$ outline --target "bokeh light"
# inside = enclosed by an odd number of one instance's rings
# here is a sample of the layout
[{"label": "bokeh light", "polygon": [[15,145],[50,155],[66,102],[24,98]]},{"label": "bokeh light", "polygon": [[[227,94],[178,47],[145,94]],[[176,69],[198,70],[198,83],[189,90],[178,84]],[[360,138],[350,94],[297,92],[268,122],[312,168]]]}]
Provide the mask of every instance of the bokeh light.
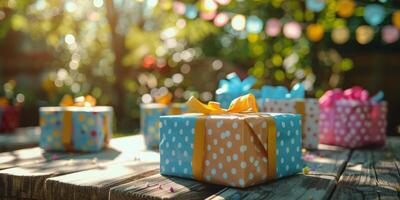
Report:
[{"label": "bokeh light", "polygon": [[218,13],[214,19],[214,24],[219,27],[223,26],[228,23],[229,19],[228,15],[225,13]]},{"label": "bokeh light", "polygon": [[337,3],[337,14],[341,17],[348,18],[346,17],[351,17],[353,15],[356,5],[354,1],[355,0],[339,0]]},{"label": "bokeh light", "polygon": [[185,16],[190,19],[195,19],[197,17],[198,11],[196,6],[194,5],[188,5],[187,7],[186,5]]},{"label": "bokeh light", "polygon": [[215,0],[218,4],[223,5],[227,5],[232,1],[230,0]]},{"label": "bokeh light", "polygon": [[384,7],[378,4],[370,4],[366,6],[364,10],[364,18],[367,23],[373,26],[380,25],[378,24],[382,23],[386,15]]},{"label": "bokeh light", "polygon": [[331,37],[334,43],[335,42],[337,44],[342,44],[346,43],[349,39],[350,37],[350,33],[347,27],[337,27],[339,28],[335,28],[332,30]]},{"label": "bokeh light", "polygon": [[305,3],[306,3],[306,7],[307,9],[315,12],[319,12],[323,10],[324,9],[326,5],[325,0],[306,0]]},{"label": "bokeh light", "polygon": [[266,23],[265,27],[265,31],[268,36],[275,37],[280,33],[281,29],[281,25],[280,20],[275,18],[270,18]]},{"label": "bokeh light", "polygon": [[399,29],[400,29],[400,11],[398,10],[394,12],[392,16],[392,21],[393,25]]},{"label": "bokeh light", "polygon": [[386,43],[390,44],[396,42],[399,38],[399,28],[398,30],[395,26],[387,25],[382,28],[382,40]]},{"label": "bokeh light", "polygon": [[237,14],[239,15],[236,15],[232,18],[231,23],[233,29],[237,31],[240,31],[244,30],[246,23],[246,19],[244,15],[243,15]]},{"label": "bokeh light", "polygon": [[315,42],[320,41],[323,37],[324,33],[324,29],[322,25],[318,24],[310,24],[307,28],[307,36],[311,41]]},{"label": "bokeh light", "polygon": [[290,39],[297,39],[301,37],[301,25],[297,22],[293,21],[285,24],[283,28],[283,32],[286,37]]},{"label": "bokeh light", "polygon": [[180,15],[184,15],[186,11],[186,7],[184,3],[180,2],[177,2],[177,1],[173,3],[173,8],[174,12]]},{"label": "bokeh light", "polygon": [[363,44],[363,45],[368,43],[371,42],[374,36],[374,31],[372,27],[365,25],[361,26],[356,29],[356,39],[358,43]]},{"label": "bokeh light", "polygon": [[246,29],[247,32],[252,33],[260,33],[262,31],[263,27],[263,23],[261,19],[256,16],[249,16],[247,20]]}]

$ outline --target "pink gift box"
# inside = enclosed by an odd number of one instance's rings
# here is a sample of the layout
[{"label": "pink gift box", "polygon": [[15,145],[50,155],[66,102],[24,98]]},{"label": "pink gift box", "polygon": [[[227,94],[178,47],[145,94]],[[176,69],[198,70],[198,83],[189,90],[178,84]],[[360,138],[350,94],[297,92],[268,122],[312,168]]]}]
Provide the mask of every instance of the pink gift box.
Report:
[{"label": "pink gift box", "polygon": [[[387,104],[385,101],[379,102],[374,102],[367,98],[360,99],[359,97],[351,98],[332,95],[332,92],[328,98],[325,94],[320,100],[320,143],[352,148],[357,148],[369,146],[381,146],[385,144],[386,138],[386,128],[387,122],[386,118],[387,112]],[[337,90],[333,92],[339,94],[341,91]],[[361,88],[355,88],[358,90]]]}]

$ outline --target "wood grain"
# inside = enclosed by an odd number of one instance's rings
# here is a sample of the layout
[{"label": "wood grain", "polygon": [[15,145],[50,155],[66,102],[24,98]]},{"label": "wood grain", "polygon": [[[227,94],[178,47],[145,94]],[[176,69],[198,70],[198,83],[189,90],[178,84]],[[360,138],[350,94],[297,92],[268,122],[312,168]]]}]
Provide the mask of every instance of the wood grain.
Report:
[{"label": "wood grain", "polygon": [[207,184],[192,180],[179,178],[175,177],[169,177],[158,174],[153,176],[152,176],[128,183],[115,187],[110,190],[110,200],[117,200],[140,199],[204,199],[209,196],[223,189],[224,186],[213,185]]},{"label": "wood grain", "polygon": [[34,147],[34,148],[23,149],[7,152],[0,153],[0,170],[3,169],[31,164],[44,162],[54,160],[52,159],[68,158],[68,157],[72,158],[74,155],[73,153],[53,152],[47,152],[42,149],[38,147]]},{"label": "wood grain", "polygon": [[305,163],[311,170],[307,175],[302,173],[289,177],[280,179],[273,182],[252,187],[244,190],[242,189],[228,188],[208,198],[209,199],[288,199],[328,199],[335,187],[338,178],[348,158],[350,151],[345,149],[326,146],[320,146],[320,150],[314,151],[304,153],[306,159]]},{"label": "wood grain", "polygon": [[399,171],[397,165],[398,160],[399,142],[398,138],[390,137],[386,146],[386,147],[379,149],[354,150],[340,179],[336,189],[332,196],[332,199],[399,199],[400,180]]},{"label": "wood grain", "polygon": [[26,148],[38,146],[40,134],[40,128],[38,127],[27,127],[25,128],[18,128],[15,133],[1,134],[0,135],[0,152],[4,152],[9,151]]},{"label": "wood grain", "polygon": [[80,154],[76,154],[71,158],[63,158],[49,162],[38,163],[20,166],[3,170],[0,170],[0,197],[5,198],[27,198],[40,199],[44,198],[45,192],[45,180],[51,177],[96,168],[101,168],[105,165],[128,160],[133,159],[133,154],[136,152],[144,149],[144,144],[142,136],[130,136],[132,137],[119,138],[111,141],[110,148],[97,153]]},{"label": "wood grain", "polygon": [[154,152],[138,152],[134,160],[115,164],[100,168],[70,174],[47,179],[46,182],[46,195],[47,199],[56,199],[60,200],[73,199],[108,199],[110,188],[119,185],[145,177],[158,173],[159,173],[159,154]]}]

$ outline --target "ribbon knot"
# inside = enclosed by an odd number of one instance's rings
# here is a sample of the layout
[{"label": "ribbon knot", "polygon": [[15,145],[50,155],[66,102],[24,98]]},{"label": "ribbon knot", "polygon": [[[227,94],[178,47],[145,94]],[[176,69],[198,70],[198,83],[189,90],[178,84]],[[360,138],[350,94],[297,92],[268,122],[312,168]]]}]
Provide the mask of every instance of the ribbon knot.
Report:
[{"label": "ribbon knot", "polygon": [[255,96],[252,94],[246,94],[248,95],[241,96],[233,100],[230,105],[228,109],[225,109],[221,108],[219,103],[218,102],[214,102],[212,101],[207,104],[205,104],[201,102],[196,98],[192,96],[188,101],[187,103],[188,107],[188,112],[196,113],[200,113],[208,115],[219,114],[237,113],[244,112],[258,112],[258,108],[257,108]]},{"label": "ribbon knot", "polygon": [[71,95],[65,95],[62,99],[60,103],[60,106],[70,106],[87,107],[96,106],[96,99],[90,95],[82,96],[78,97],[74,99],[73,98]]}]

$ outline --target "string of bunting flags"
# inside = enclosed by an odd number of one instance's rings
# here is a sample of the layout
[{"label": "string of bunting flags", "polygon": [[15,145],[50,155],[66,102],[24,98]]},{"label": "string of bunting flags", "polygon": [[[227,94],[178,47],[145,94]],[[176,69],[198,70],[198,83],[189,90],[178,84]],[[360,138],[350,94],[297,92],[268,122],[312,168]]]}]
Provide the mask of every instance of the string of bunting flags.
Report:
[{"label": "string of bunting flags", "polygon": [[[222,11],[219,11],[218,8],[229,4],[231,0],[203,0],[197,4],[190,4],[177,1],[173,1],[172,9],[176,13],[189,19],[194,19],[199,17],[205,20],[212,21],[215,26],[220,27],[228,26],[236,32],[243,32],[247,34],[258,34],[263,32],[269,37],[275,37],[282,33],[286,37],[290,39],[296,39],[300,38],[302,34],[306,34],[310,41],[315,42],[322,40],[326,32],[330,31],[332,41],[338,44],[343,44],[349,41],[351,33],[354,32],[357,42],[361,44],[367,44],[372,41],[377,31],[380,30],[382,39],[385,43],[389,44],[398,41],[400,34],[400,10],[396,10],[389,8],[385,8],[381,3],[373,3],[360,5],[353,0],[338,0],[336,3],[336,14],[341,18],[345,19],[353,16],[356,10],[361,7],[363,11],[363,18],[366,24],[358,26],[355,30],[351,30],[346,26],[333,27],[329,30],[321,24],[317,23],[300,23],[294,20],[290,21],[283,20],[276,18],[271,18],[264,20],[255,15],[246,16],[242,14]],[[327,7],[326,0],[305,0],[305,8],[313,12],[320,12]],[[391,15],[391,24],[382,25],[385,19]]]}]

